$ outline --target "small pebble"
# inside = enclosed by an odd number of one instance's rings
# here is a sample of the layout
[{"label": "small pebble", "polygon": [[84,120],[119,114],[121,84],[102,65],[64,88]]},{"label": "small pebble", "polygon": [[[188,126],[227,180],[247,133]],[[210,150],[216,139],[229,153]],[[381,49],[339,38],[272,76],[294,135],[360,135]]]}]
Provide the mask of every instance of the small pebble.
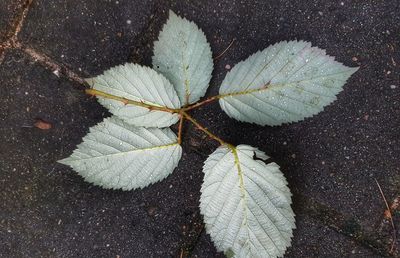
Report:
[{"label": "small pebble", "polygon": [[395,85],[390,85],[391,90],[392,89],[396,89],[398,87]]},{"label": "small pebble", "polygon": [[126,22],[129,26],[132,22],[131,20],[127,20]]},{"label": "small pebble", "polygon": [[230,70],[231,68],[231,67],[228,63],[225,67],[225,69]]},{"label": "small pebble", "polygon": [[157,208],[158,207],[151,206],[149,208],[148,206],[147,212],[149,216],[154,216],[156,214]]}]

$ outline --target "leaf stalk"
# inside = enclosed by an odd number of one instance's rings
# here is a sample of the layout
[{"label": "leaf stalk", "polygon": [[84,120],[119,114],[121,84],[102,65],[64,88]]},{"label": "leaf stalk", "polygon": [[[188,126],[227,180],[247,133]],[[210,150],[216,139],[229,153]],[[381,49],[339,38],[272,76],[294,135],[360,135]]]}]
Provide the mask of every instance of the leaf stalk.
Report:
[{"label": "leaf stalk", "polygon": [[174,109],[163,106],[158,106],[139,101],[137,101],[117,96],[101,91],[94,89],[87,89],[86,88],[85,93],[94,96],[99,96],[108,99],[119,101],[127,105],[129,104],[146,108],[150,110],[154,110],[172,113],[179,113],[180,109]]},{"label": "leaf stalk", "polygon": [[196,121],[194,118],[184,111],[182,111],[179,113],[183,116],[193,124],[199,129],[209,136],[211,138],[215,140],[221,144],[221,145],[225,145],[229,146],[231,145],[227,143],[220,138],[215,135],[212,133],[206,128]]},{"label": "leaf stalk", "polygon": [[183,125],[185,117],[182,115],[180,115],[180,117],[178,129],[178,144],[181,145],[182,141],[182,135]]}]

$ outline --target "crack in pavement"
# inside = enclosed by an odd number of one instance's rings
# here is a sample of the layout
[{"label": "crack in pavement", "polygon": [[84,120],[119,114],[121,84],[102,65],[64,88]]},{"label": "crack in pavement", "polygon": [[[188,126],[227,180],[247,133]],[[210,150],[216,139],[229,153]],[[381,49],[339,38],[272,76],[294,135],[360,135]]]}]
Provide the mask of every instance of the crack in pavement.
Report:
[{"label": "crack in pavement", "polygon": [[85,80],[61,63],[59,64],[43,53],[41,53],[34,49],[19,42],[18,36],[23,27],[24,22],[31,7],[33,3],[33,0],[26,0],[22,7],[21,6],[22,12],[18,17],[13,23],[13,25],[7,35],[5,42],[0,44],[0,66],[3,62],[5,57],[5,52],[9,49],[14,49],[22,51],[32,58],[36,62],[38,62],[46,68],[50,70],[59,77],[60,75],[64,75],[68,80],[81,84],[85,84]]},{"label": "crack in pavement", "polygon": [[20,32],[28,12],[33,2],[33,0],[26,0],[22,6],[22,8],[21,6],[22,12],[17,16],[16,17],[12,23],[13,24],[6,35],[6,39],[5,42],[1,42],[0,47],[0,53],[1,57],[0,64],[1,64],[4,58],[4,54],[7,49],[12,48],[16,48],[18,39],[18,35]]}]

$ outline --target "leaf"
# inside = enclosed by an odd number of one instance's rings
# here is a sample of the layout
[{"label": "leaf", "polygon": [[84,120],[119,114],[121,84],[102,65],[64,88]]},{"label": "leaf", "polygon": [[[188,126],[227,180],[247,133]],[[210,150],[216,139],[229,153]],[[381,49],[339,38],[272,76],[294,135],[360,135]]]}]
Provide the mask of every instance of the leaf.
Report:
[{"label": "leaf", "polygon": [[[276,163],[265,163],[258,159],[269,159],[264,153],[253,147],[246,145],[240,145],[236,147],[230,147],[222,146],[209,156],[204,165],[204,181],[201,189],[200,210],[203,215],[207,230],[215,244],[217,249],[235,257],[281,257],[291,243],[292,231],[295,226],[294,214],[291,208],[291,194],[284,176]],[[253,156],[258,157],[256,161]]]},{"label": "leaf", "polygon": [[326,106],[335,100],[337,95],[342,89],[346,81],[358,68],[349,68],[336,61],[322,50],[316,47],[311,47],[311,43],[300,41],[283,41],[254,54],[244,61],[237,64],[227,75],[220,88],[220,104],[222,108],[229,116],[238,120],[263,125],[280,125],[284,123],[295,122],[319,113]]},{"label": "leaf", "polygon": [[[86,81],[95,89],[111,95],[147,104],[158,107],[166,107],[172,109],[176,109],[180,108],[180,103],[176,93],[173,87],[165,77],[148,67],[144,67],[130,63],[112,68],[106,71],[101,75]],[[138,126],[153,127],[167,127],[177,122],[179,118],[178,114],[155,110],[131,104],[126,104],[120,101],[98,96],[98,99],[101,104],[110,110],[110,112],[122,119],[128,123]]]},{"label": "leaf", "polygon": [[178,16],[174,12],[170,11],[168,20],[160,34],[158,40],[154,44],[153,68],[161,73],[169,79],[174,86],[178,94],[180,100],[183,105],[187,105],[198,101],[203,96],[204,96],[211,78],[211,74],[213,69],[213,63],[211,49],[203,32],[198,28],[196,24]]},{"label": "leaf", "polygon": [[90,129],[90,133],[84,137],[82,142],[70,157],[59,161],[61,163],[70,166],[89,182],[107,188],[129,190],[138,188],[142,188],[161,180],[173,172],[181,157],[182,151],[181,147],[177,142],[176,135],[168,128],[161,129],[157,128],[152,128],[136,127],[128,124],[119,119],[112,117],[95,126]]}]

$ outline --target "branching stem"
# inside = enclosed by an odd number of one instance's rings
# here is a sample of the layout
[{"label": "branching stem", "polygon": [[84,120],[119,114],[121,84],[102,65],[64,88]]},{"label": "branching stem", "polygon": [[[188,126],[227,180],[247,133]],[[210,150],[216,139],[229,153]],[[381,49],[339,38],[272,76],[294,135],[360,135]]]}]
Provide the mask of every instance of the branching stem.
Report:
[{"label": "branching stem", "polygon": [[240,95],[248,94],[261,91],[267,89],[269,85],[269,83],[258,89],[252,89],[239,92],[230,93],[217,95],[210,97],[204,100],[191,105],[187,106],[177,109],[171,108],[164,106],[160,106],[156,104],[150,104],[145,102],[132,100],[122,97],[117,96],[101,91],[93,89],[86,89],[85,92],[90,95],[95,96],[99,96],[104,98],[111,99],[123,102],[126,105],[130,104],[147,108],[150,110],[155,110],[172,113],[180,113],[183,111],[185,112],[199,107],[222,98],[230,97]]},{"label": "branching stem", "polygon": [[217,141],[222,145],[232,148],[234,146],[228,143],[227,143],[212,133],[206,128],[199,123],[192,117],[187,113],[187,111],[198,108],[200,106],[207,104],[220,98],[226,95],[217,95],[206,99],[202,101],[189,106],[178,109],[174,109],[163,106],[159,106],[152,104],[147,103],[133,100],[122,97],[117,96],[101,91],[94,89],[86,89],[85,92],[90,95],[95,96],[99,96],[108,99],[119,101],[126,105],[131,104],[129,105],[134,105],[146,108],[150,110],[154,110],[172,113],[179,113],[180,117],[178,129],[178,144],[181,144],[182,140],[182,136],[183,124],[185,119],[189,120],[192,123],[199,129],[209,136],[211,138]]}]

